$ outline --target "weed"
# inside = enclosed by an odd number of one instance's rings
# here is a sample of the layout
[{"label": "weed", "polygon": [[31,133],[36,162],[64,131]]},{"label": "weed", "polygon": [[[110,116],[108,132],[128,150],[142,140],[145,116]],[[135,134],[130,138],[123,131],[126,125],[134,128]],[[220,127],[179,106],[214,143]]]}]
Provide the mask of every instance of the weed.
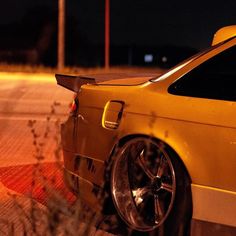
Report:
[{"label": "weed", "polygon": [[[97,214],[84,205],[78,198],[73,201],[68,201],[66,194],[57,188],[57,175],[53,175],[49,177],[45,174],[43,164],[46,160],[45,153],[45,143],[52,137],[56,145],[54,153],[55,159],[55,168],[62,176],[63,167],[61,161],[62,154],[60,136],[60,119],[56,119],[56,111],[60,104],[56,102],[54,102],[51,107],[51,111],[49,115],[46,119],[46,124],[44,130],[37,130],[37,120],[28,120],[28,127],[32,136],[32,142],[35,149],[34,158],[36,159],[36,163],[33,168],[31,186],[29,186],[28,201],[20,195],[10,192],[8,192],[13,204],[17,218],[17,221],[11,221],[4,219],[0,219],[0,235],[7,235],[11,236],[15,235],[30,236],[47,236],[66,235],[70,236],[81,235],[93,235],[97,232],[95,227],[97,220]],[[42,191],[45,196],[45,201],[43,205],[37,202],[34,195],[39,189]]]}]

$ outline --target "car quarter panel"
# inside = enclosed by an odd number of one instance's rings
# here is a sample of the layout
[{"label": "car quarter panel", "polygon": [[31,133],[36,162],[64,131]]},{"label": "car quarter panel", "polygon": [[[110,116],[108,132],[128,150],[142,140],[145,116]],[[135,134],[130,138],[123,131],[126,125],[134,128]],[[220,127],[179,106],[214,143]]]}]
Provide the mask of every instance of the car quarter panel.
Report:
[{"label": "car quarter panel", "polygon": [[[234,118],[236,115],[236,105],[234,102],[220,101],[215,101],[206,99],[192,98],[171,95],[160,89],[154,91],[147,86],[137,86],[124,88],[118,87],[112,89],[108,86],[95,91],[95,86],[85,86],[89,91],[89,98],[83,90],[80,98],[81,104],[89,104],[80,108],[80,114],[83,118],[78,123],[78,135],[76,148],[76,152],[83,156],[92,158],[96,162],[105,162],[110,155],[115,144],[123,137],[136,134],[152,136],[163,141],[175,150],[182,160],[191,176],[193,183],[212,187],[221,188],[232,191],[236,191],[236,185],[235,181],[232,177],[235,171],[236,167],[235,155],[236,151],[236,123]],[[116,100],[123,101],[125,105],[120,125],[117,129],[107,129],[102,126],[102,119],[104,108],[109,100]]]}]

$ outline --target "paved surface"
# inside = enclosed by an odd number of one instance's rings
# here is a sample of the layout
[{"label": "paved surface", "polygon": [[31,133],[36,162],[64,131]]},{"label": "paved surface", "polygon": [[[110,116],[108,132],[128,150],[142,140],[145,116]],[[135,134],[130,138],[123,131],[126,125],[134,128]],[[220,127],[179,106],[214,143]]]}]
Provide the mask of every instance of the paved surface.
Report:
[{"label": "paved surface", "polygon": [[[28,124],[29,120],[35,120],[34,128],[39,136],[40,134],[39,140],[44,143],[43,151],[48,160],[54,160],[54,153],[55,147],[54,136],[57,135],[55,129],[55,121],[58,119],[65,120],[69,110],[69,104],[73,97],[73,93],[59,86],[57,86],[53,75],[49,74],[42,75],[26,74],[22,74],[6,75],[6,79],[2,77],[0,72],[0,166],[23,164],[28,164],[35,161],[34,156],[35,148]],[[49,137],[45,140],[40,139],[44,134],[48,125],[51,130]],[[52,107],[55,102],[60,105],[54,107],[56,111],[56,115],[52,114]],[[47,126],[46,121],[47,117],[51,117],[51,120]]]},{"label": "paved surface", "polygon": [[12,166],[4,167],[0,168],[0,178],[3,185],[9,189],[11,189],[18,193],[19,193],[25,196],[31,196],[32,198],[45,205],[47,204],[47,194],[45,190],[45,185],[50,185],[51,190],[58,193],[70,203],[73,204],[76,199],[74,195],[68,191],[66,187],[64,186],[62,172],[61,167],[61,163],[57,163],[54,162],[50,163],[43,163],[39,165],[32,165],[32,164]]},{"label": "paved surface", "polygon": [[[53,74],[28,74],[16,73],[12,74],[4,73],[0,73],[0,235],[23,235],[25,229],[29,235],[33,235],[32,230],[32,222],[30,222],[33,205],[44,212],[48,209],[44,206],[49,204],[51,193],[58,193],[70,207],[75,202],[75,198],[65,187],[62,180],[61,166],[55,164],[55,157],[54,152],[58,145],[59,132],[57,123],[66,119],[69,109],[69,104],[73,98],[73,93],[57,85]],[[107,233],[92,228],[91,235],[103,235]],[[40,217],[41,221],[36,223],[40,225],[39,231],[42,230],[44,216]],[[63,229],[59,229],[58,235],[65,235]],[[43,157],[39,166],[36,157]],[[81,225],[82,229],[86,229],[86,225]],[[46,191],[48,185],[51,192]],[[68,222],[69,218],[64,221]]]}]

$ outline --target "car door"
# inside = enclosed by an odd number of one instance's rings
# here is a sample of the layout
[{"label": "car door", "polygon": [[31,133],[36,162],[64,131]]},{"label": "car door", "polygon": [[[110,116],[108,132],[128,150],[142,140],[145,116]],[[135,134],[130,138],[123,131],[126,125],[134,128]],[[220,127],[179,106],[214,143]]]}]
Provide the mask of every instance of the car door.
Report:
[{"label": "car door", "polygon": [[[188,120],[190,123],[186,125],[186,129],[184,132],[187,140],[192,140],[192,151],[197,157],[190,165],[193,180],[200,184],[236,192],[236,179],[233,178],[236,168],[236,46],[232,46],[204,62],[189,72],[184,75],[169,87],[168,92],[178,96],[178,103],[186,110],[186,114],[182,113],[183,117],[178,117],[179,119]],[[191,139],[194,135],[195,141]]]}]

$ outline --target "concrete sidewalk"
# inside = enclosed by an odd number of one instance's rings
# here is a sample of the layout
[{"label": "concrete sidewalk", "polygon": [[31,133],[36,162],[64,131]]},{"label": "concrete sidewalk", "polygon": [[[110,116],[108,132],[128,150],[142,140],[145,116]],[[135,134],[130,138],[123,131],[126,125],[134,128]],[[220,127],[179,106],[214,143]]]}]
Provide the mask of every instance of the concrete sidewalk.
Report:
[{"label": "concrete sidewalk", "polygon": [[[36,161],[34,156],[35,154],[36,148],[33,144],[33,136],[27,122],[34,120],[37,121],[34,126],[36,131],[39,136],[38,141],[44,144],[43,148],[45,157],[47,157],[50,161],[54,160],[55,162],[54,152],[56,148],[55,137],[60,138],[60,134],[56,127],[56,121],[60,119],[61,123],[66,120],[69,112],[69,105],[73,98],[73,92],[56,85],[56,81],[53,74],[11,73],[0,73],[0,155],[0,167],[7,166],[31,163]],[[45,132],[47,132],[47,139],[43,139]],[[51,121],[47,121],[49,117]],[[50,129],[50,131],[45,131]]]}]

